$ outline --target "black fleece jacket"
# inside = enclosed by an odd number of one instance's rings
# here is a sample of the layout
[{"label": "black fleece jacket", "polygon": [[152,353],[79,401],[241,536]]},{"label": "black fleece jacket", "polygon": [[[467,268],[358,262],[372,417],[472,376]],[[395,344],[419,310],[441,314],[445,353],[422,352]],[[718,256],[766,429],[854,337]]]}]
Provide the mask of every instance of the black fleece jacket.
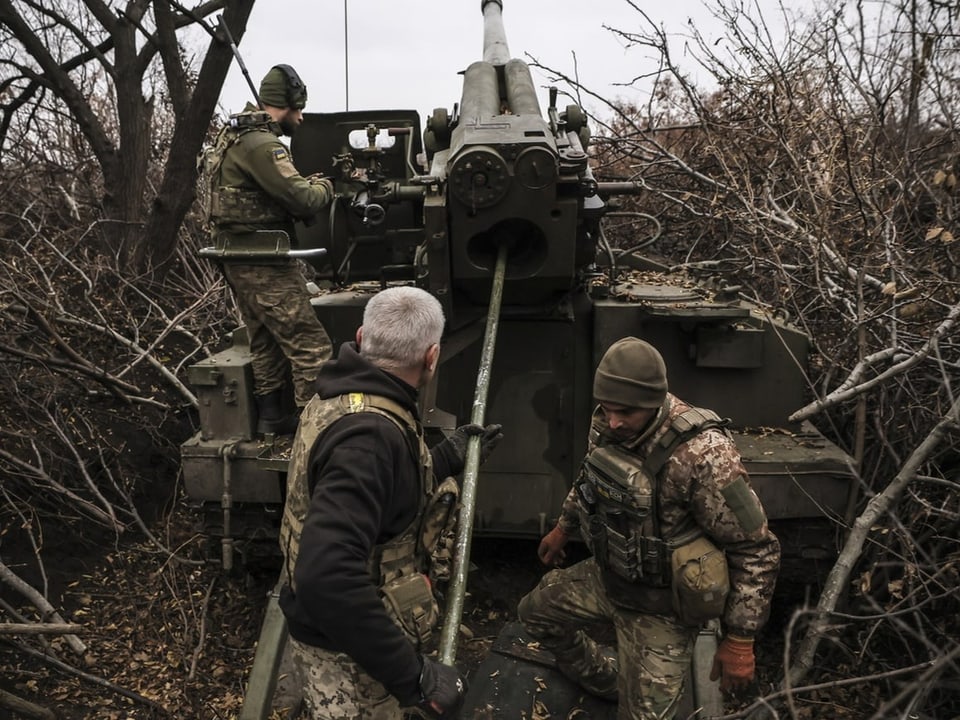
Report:
[{"label": "black fleece jacket", "polygon": [[[405,706],[416,704],[420,699],[419,684],[420,660],[414,647],[387,615],[366,565],[374,546],[397,536],[407,528],[417,512],[419,488],[418,464],[403,433],[391,420],[373,413],[359,413],[338,418],[316,441],[310,453],[307,478],[312,491],[294,573],[296,593],[285,585],[278,599],[292,637],[305,644],[346,653]],[[321,399],[352,392],[378,394],[396,401],[418,416],[417,389],[364,360],[353,342],[342,345],[338,357],[325,363],[315,384]],[[445,440],[430,450],[438,479],[462,472],[462,461]]]}]

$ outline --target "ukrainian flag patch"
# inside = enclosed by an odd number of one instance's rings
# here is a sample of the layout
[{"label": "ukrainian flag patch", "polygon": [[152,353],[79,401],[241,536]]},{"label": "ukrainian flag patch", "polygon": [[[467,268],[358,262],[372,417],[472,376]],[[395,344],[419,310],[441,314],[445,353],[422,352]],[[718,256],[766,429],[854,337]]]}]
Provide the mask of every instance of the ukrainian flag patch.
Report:
[{"label": "ukrainian flag patch", "polygon": [[272,154],[275,162],[280,162],[285,160],[289,157],[288,153],[286,149],[281,147],[282,148],[277,148],[272,151]]}]

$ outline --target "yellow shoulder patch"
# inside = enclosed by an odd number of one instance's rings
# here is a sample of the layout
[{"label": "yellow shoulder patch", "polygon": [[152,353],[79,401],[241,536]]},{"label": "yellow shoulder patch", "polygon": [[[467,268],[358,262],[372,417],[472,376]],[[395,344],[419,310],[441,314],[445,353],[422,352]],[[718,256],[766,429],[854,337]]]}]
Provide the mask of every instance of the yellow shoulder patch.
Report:
[{"label": "yellow shoulder patch", "polygon": [[293,163],[290,155],[286,148],[281,147],[272,150],[272,156],[276,166],[281,176],[285,178],[291,177],[299,174]]}]

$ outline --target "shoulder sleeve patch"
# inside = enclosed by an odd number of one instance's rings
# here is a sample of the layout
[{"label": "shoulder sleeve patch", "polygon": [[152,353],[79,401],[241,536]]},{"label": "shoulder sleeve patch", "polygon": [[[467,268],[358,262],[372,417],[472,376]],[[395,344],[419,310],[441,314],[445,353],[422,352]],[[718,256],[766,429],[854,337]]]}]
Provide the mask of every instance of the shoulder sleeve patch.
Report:
[{"label": "shoulder sleeve patch", "polygon": [[721,490],[724,499],[738,520],[743,530],[749,533],[755,532],[762,526],[765,520],[764,514],[758,503],[742,475],[739,475],[736,480]]},{"label": "shoulder sleeve patch", "polygon": [[285,178],[290,178],[299,174],[293,162],[289,152],[285,147],[281,146],[272,150],[271,153],[274,163],[280,175]]}]

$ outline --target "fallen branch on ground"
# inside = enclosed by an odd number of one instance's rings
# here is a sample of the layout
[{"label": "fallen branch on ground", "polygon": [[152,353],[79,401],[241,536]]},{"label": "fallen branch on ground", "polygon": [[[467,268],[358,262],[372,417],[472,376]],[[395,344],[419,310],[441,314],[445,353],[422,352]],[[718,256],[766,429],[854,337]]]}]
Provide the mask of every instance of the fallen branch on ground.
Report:
[{"label": "fallen branch on ground", "polygon": [[84,626],[79,624],[59,623],[0,623],[0,635],[29,635],[52,634],[73,634],[85,631]]}]

